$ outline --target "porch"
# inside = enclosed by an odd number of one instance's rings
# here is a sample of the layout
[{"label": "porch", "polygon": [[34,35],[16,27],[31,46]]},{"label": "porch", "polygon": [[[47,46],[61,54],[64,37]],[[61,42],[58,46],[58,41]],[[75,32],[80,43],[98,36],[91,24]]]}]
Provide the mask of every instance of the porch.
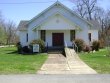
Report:
[{"label": "porch", "polygon": [[38,30],[34,33],[38,35],[35,36],[38,36],[34,39],[41,39],[45,42],[45,46],[50,48],[54,47],[52,48],[59,48],[62,47],[60,48],[64,47],[64,42],[66,41],[69,47],[73,46],[72,45],[72,40],[74,40],[76,36],[76,33],[75,32],[77,31],[73,30]]}]

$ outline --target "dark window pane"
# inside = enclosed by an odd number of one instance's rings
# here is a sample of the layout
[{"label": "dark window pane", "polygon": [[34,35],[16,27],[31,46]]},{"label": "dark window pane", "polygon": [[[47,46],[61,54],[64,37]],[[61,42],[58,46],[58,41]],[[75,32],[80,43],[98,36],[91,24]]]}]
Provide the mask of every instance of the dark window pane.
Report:
[{"label": "dark window pane", "polygon": [[28,42],[28,32],[26,35],[26,42]]},{"label": "dark window pane", "polygon": [[46,33],[45,30],[41,30],[41,38],[44,42],[45,41],[45,37]]},{"label": "dark window pane", "polygon": [[88,36],[90,42],[91,40],[91,33],[88,33]]},{"label": "dark window pane", "polygon": [[76,40],[75,39],[75,30],[70,30],[70,41]]}]

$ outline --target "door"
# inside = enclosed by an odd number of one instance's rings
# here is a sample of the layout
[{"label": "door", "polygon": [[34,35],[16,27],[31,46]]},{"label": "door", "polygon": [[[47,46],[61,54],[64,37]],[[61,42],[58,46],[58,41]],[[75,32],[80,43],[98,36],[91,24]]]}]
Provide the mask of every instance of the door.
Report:
[{"label": "door", "polygon": [[64,33],[52,33],[52,40],[53,46],[64,46]]}]

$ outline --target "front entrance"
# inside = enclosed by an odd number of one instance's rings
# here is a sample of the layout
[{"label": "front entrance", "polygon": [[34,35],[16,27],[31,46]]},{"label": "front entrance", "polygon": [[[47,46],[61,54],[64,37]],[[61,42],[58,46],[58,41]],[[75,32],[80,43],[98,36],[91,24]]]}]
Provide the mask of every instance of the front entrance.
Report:
[{"label": "front entrance", "polygon": [[52,33],[52,42],[53,46],[64,46],[64,33]]}]

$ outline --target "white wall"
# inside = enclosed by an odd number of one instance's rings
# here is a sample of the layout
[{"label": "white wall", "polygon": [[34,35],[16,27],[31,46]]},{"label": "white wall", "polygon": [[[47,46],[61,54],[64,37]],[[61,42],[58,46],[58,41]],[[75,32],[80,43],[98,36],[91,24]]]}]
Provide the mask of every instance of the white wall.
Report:
[{"label": "white wall", "polygon": [[79,31],[76,32],[76,39],[79,38],[79,39],[83,39],[87,45],[89,45],[88,34],[88,30],[86,29]]},{"label": "white wall", "polygon": [[45,21],[47,22],[44,22],[41,26],[40,30],[70,30],[75,29],[75,27],[74,23],[73,23],[70,21],[66,19],[62,16],[58,14],[56,15],[55,15],[51,17],[49,17],[51,18]]},{"label": "white wall", "polygon": [[21,45],[26,46],[27,44],[26,37],[27,31],[21,31],[19,32],[19,36],[21,44]]},{"label": "white wall", "polygon": [[70,40],[70,31],[68,30],[49,30],[47,31],[46,32],[46,44],[47,42],[49,46],[52,46],[52,33],[64,33],[64,41],[66,41],[68,45],[69,46],[73,45],[72,44]]},{"label": "white wall", "polygon": [[89,30],[88,33],[91,33],[91,41],[98,40],[98,30]]}]

